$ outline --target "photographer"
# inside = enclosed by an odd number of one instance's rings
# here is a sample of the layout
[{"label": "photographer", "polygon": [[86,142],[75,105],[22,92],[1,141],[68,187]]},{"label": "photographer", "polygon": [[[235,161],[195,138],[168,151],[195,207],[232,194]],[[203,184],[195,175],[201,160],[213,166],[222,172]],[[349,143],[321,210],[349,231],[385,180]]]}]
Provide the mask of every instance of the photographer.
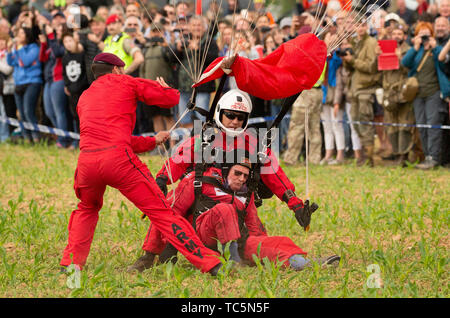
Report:
[{"label": "photographer", "polygon": [[[42,85],[42,68],[39,59],[39,46],[33,40],[32,30],[28,28],[18,28],[16,37],[8,42],[7,47],[8,51],[7,58],[7,63],[14,68],[13,74],[14,82],[16,86],[14,95],[16,104],[20,114],[21,120],[37,124],[36,111],[37,104]],[[40,135],[38,132],[25,130],[22,134],[24,138],[32,138],[32,142],[38,143],[40,139]]]},{"label": "photographer", "polygon": [[[151,26],[150,37],[146,40],[144,52],[144,62],[141,68],[141,72],[140,77],[155,80],[159,77],[162,77],[171,86],[173,86],[173,65],[169,62],[171,53],[160,32],[164,32],[164,28],[162,24],[156,23]],[[157,132],[170,129],[174,124],[173,113],[171,109],[165,109],[155,106],[149,106],[144,108],[148,118],[152,118],[154,131]]]},{"label": "photographer", "polygon": [[[44,26],[39,37],[41,44],[39,56],[40,62],[44,63],[44,81],[45,81],[43,98],[44,100],[44,110],[46,115],[50,120],[54,127],[67,131],[68,129],[68,119],[69,113],[67,96],[64,91],[64,84],[62,64],[62,58],[66,52],[62,40],[62,35],[67,28],[66,25],[60,22],[54,22],[52,19],[52,27],[48,25]],[[55,145],[60,148],[67,148],[70,144],[70,138],[59,136]]]},{"label": "photographer", "polygon": [[[413,102],[416,124],[443,125],[447,116],[448,118],[448,109],[445,104],[444,99],[450,96],[450,84],[448,78],[444,72],[444,66],[437,58],[442,47],[437,47],[436,39],[433,36],[433,28],[430,22],[419,22],[415,30],[415,36],[412,40],[413,46],[406,54],[401,61],[403,65],[409,69],[408,77],[415,76],[418,83],[418,92]],[[422,169],[430,169],[440,165],[442,158],[443,140],[443,131],[440,129],[433,129],[419,128],[420,137],[425,155],[425,161],[415,167]]]},{"label": "photographer", "polygon": [[101,52],[104,46],[104,42],[108,35],[106,28],[105,20],[99,16],[95,16],[88,22],[89,30],[87,34],[80,34],[80,43],[82,44],[85,54],[85,64],[88,80],[91,84],[94,80],[94,76],[91,69],[92,62],[94,57]]},{"label": "photographer", "polygon": [[143,27],[142,23],[138,17],[132,15],[128,17],[125,21],[124,26],[124,32],[130,37],[131,41],[131,45],[134,51],[133,56],[133,63],[136,67],[136,69],[128,74],[134,77],[137,77],[139,73],[139,67],[144,61],[144,57],[141,49],[145,46],[146,40],[142,32]]}]

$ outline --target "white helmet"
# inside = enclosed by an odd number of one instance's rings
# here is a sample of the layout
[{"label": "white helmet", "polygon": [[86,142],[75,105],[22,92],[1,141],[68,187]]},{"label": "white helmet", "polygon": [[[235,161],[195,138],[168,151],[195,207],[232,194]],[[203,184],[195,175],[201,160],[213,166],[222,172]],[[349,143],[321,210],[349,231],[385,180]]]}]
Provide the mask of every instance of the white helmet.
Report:
[{"label": "white helmet", "polygon": [[[249,95],[243,91],[236,89],[231,89],[220,98],[217,104],[214,116],[214,119],[218,127],[225,132],[228,136],[235,137],[239,135],[244,132],[247,127],[248,121],[249,116],[252,110],[252,103]],[[243,113],[247,115],[241,128],[234,129],[225,127],[221,121],[221,118],[224,110],[230,110],[234,112],[239,112]]]}]

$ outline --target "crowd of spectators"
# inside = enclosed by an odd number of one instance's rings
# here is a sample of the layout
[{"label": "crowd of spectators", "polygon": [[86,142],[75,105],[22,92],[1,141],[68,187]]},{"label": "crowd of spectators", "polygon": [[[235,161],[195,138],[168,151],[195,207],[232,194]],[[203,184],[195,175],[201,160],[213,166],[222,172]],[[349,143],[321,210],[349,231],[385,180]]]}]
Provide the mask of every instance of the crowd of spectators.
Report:
[{"label": "crowd of spectators", "polygon": [[[300,1],[289,15],[277,17],[265,1],[253,0],[249,7],[236,0],[224,0],[225,5],[221,8],[218,1],[208,1],[209,7],[199,15],[193,1],[169,1],[162,7],[148,0],[44,1],[0,0],[0,81],[1,87],[0,116],[20,119],[27,122],[78,132],[76,105],[81,94],[94,80],[91,68],[93,57],[102,51],[116,54],[124,61],[126,74],[152,79],[161,76],[181,93],[180,104],[172,109],[163,109],[150,105],[138,104],[135,134],[170,129],[183,114],[192,95],[191,84],[215,58],[235,53],[255,60],[268,55],[283,43],[301,34],[316,31],[329,47],[336,46],[328,58],[324,75],[314,88],[321,90],[320,105],[313,110],[321,120],[310,122],[314,129],[321,127],[321,138],[314,147],[321,150],[313,164],[342,164],[347,156],[354,156],[359,164],[372,163],[376,151],[383,158],[404,165],[408,162],[423,162],[418,166],[427,169],[449,162],[449,132],[441,129],[415,128],[407,125],[420,124],[443,125],[449,122],[450,71],[449,66],[450,0],[355,1],[352,5],[348,0]],[[379,40],[394,40],[397,44],[395,54],[399,62],[399,69],[379,70],[377,59],[383,53]],[[14,127],[0,122],[0,142],[16,135],[28,142],[37,143],[44,137],[38,132]],[[254,108],[251,117],[275,116],[281,110],[281,100],[265,101],[253,97]],[[210,82],[198,88],[195,106],[205,109],[209,108],[217,83]],[[403,84],[413,75],[418,81],[418,90],[411,100],[400,99]],[[289,153],[290,128],[288,115],[280,124],[281,150]],[[351,119],[382,123],[404,123],[405,127],[358,125],[349,125],[344,122]],[[194,119],[204,119],[198,112],[190,112],[180,120],[180,127],[192,128]],[[57,148],[78,148],[77,140],[59,136],[55,141]],[[359,10],[366,2],[382,4],[371,17]],[[304,152],[304,148],[289,157],[294,164]],[[225,91],[237,87],[232,77],[227,80]],[[347,33],[348,39],[341,38]]]}]

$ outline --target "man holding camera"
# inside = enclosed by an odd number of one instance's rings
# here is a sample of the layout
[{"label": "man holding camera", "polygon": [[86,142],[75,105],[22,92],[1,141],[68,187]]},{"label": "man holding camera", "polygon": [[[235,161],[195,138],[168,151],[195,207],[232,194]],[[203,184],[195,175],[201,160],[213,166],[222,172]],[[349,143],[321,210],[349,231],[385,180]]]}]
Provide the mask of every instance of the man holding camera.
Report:
[{"label": "man holding camera", "polygon": [[[353,72],[350,82],[350,90],[352,97],[352,101],[351,116],[354,121],[373,122],[374,118],[373,104],[375,101],[375,91],[379,86],[381,73],[377,71],[377,58],[376,54],[377,40],[369,36],[367,21],[363,18],[360,25],[356,30],[357,36],[352,41],[352,51],[347,51],[345,56],[341,57],[344,61],[344,66]],[[367,163],[373,167],[374,143],[375,127],[371,125],[356,125],[355,129],[359,136],[363,147],[362,157],[357,160],[357,165],[361,166]]]}]

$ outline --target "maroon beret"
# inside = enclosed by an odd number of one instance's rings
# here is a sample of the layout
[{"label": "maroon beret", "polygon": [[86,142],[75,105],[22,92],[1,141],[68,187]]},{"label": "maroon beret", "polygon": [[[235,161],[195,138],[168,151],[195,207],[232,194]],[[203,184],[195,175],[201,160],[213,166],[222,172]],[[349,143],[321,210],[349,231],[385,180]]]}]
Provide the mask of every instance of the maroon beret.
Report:
[{"label": "maroon beret", "polygon": [[93,62],[95,63],[99,63],[108,64],[120,67],[124,67],[126,65],[125,64],[120,58],[115,55],[111,53],[98,53],[94,58]]}]

